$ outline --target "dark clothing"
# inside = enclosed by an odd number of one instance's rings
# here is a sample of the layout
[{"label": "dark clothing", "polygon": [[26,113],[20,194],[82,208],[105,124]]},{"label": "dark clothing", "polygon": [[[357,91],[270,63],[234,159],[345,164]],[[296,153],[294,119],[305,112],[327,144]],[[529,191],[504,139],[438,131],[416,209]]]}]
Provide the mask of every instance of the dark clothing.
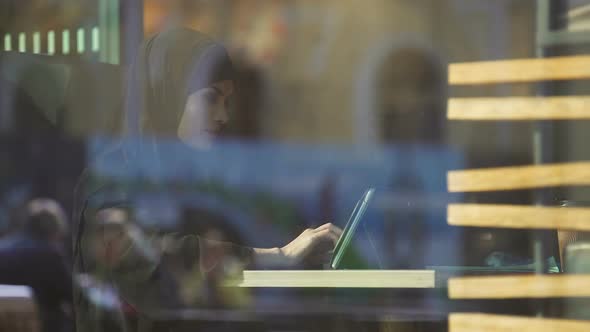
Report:
[{"label": "dark clothing", "polygon": [[23,285],[31,287],[38,305],[44,331],[63,331],[68,324],[68,320],[61,308],[61,304],[72,304],[72,281],[71,271],[68,269],[60,250],[50,243],[24,235],[18,235],[0,241],[0,284]]},{"label": "dark clothing", "polygon": [[[115,289],[123,305],[117,308],[104,308],[91,301],[83,288],[74,294],[74,307],[77,331],[84,332],[119,331],[151,331],[151,315],[162,311],[179,309],[190,306],[223,306],[215,296],[215,289],[218,275],[211,275],[220,271],[201,271],[201,263],[203,259],[210,260],[218,249],[224,253],[218,257],[220,267],[226,258],[236,258],[242,267],[250,264],[252,257],[252,249],[233,245],[228,243],[205,240],[195,234],[169,233],[149,234],[140,229],[133,218],[134,203],[137,196],[142,194],[141,188],[119,181],[94,177],[90,167],[82,176],[75,195],[76,199],[74,215],[74,274],[88,276],[104,285]],[[121,209],[129,212],[130,217],[127,223],[134,241],[126,248],[124,255],[115,266],[105,266],[94,255],[93,249],[101,227],[101,221],[96,218],[98,211],[111,208]],[[124,148],[117,148],[101,158],[117,165],[126,179],[132,179],[136,169],[126,156]],[[193,289],[189,299],[181,294],[182,283],[187,281],[198,284]],[[151,184],[150,190],[165,193],[168,186]],[[173,250],[165,249],[164,237],[174,243]],[[188,268],[175,269],[179,264]],[[107,325],[105,317],[109,317]]]}]

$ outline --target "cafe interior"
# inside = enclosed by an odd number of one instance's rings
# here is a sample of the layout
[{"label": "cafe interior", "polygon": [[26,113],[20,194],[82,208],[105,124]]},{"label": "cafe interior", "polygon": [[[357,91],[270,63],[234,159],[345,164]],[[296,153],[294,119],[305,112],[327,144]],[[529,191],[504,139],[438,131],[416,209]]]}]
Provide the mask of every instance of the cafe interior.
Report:
[{"label": "cafe interior", "polygon": [[590,331],[590,147],[590,0],[3,0],[0,4],[0,331],[74,332],[227,331],[452,331]]}]

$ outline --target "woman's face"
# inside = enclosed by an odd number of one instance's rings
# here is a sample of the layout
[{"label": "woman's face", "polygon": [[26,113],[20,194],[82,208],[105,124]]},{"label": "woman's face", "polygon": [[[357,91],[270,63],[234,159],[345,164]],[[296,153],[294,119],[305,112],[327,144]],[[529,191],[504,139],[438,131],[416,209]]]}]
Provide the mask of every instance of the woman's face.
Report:
[{"label": "woman's face", "polygon": [[205,88],[196,91],[188,97],[180,123],[177,132],[178,137],[188,145],[196,147],[204,147],[208,146],[213,138],[218,135],[223,127],[229,119],[228,108],[228,101],[234,90],[234,83],[229,80],[225,80],[213,84]]}]

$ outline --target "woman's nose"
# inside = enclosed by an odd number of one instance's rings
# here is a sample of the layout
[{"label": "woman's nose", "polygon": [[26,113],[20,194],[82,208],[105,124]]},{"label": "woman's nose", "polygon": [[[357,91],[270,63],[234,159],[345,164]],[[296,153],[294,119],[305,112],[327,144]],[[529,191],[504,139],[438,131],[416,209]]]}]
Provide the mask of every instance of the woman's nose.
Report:
[{"label": "woman's nose", "polygon": [[225,124],[229,121],[229,117],[228,113],[227,108],[224,104],[223,106],[219,107],[215,113],[215,116],[214,121],[221,124]]}]

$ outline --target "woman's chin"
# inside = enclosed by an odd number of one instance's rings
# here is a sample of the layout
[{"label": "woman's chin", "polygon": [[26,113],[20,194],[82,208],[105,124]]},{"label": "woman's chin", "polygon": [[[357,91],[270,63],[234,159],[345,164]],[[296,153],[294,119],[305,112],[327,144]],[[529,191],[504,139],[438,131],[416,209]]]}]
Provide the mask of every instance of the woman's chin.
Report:
[{"label": "woman's chin", "polygon": [[193,148],[202,150],[207,149],[209,149],[213,144],[214,140],[214,136],[210,134],[206,133],[204,134],[199,136],[187,138],[188,137],[181,137],[181,141],[187,145]]}]

